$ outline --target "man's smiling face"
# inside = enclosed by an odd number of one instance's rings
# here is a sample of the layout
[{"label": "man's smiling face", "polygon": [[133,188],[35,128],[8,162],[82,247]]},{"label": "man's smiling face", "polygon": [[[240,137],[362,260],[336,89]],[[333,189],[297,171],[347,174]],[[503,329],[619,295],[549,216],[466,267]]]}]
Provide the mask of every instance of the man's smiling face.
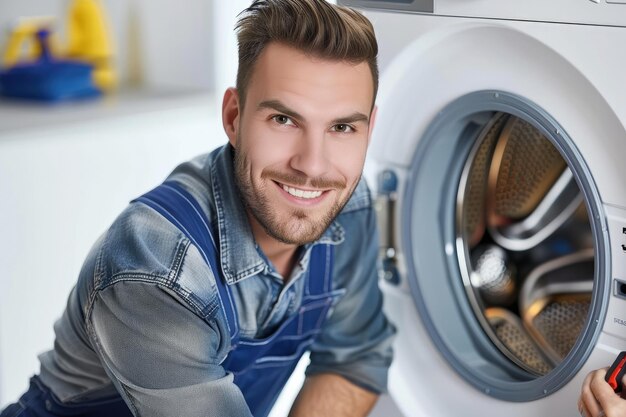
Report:
[{"label": "man's smiling face", "polygon": [[365,62],[357,64],[312,57],[286,45],[270,43],[260,55],[247,88],[243,112],[236,92],[232,90],[225,95],[224,114],[232,110],[232,131],[226,128],[231,143],[235,149],[235,175],[240,192],[253,222],[258,222],[270,237],[284,243],[300,245],[318,239],[341,210],[350,197],[361,176],[372,125],[373,80],[369,67]]}]

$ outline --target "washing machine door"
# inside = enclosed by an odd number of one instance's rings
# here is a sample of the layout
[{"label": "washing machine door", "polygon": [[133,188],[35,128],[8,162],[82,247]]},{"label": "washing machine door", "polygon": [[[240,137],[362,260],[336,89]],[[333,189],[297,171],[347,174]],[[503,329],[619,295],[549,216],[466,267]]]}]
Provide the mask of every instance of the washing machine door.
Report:
[{"label": "washing machine door", "polygon": [[[378,118],[373,138],[370,166],[378,173],[379,208],[383,241],[383,285],[387,313],[398,329],[395,358],[390,375],[390,391],[406,416],[577,416],[576,402],[585,373],[610,364],[620,349],[626,349],[625,330],[614,326],[613,318],[626,315],[621,282],[617,280],[612,295],[612,248],[619,248],[624,223],[623,186],[617,183],[621,168],[615,149],[624,150],[624,129],[614,111],[582,73],[553,50],[525,32],[495,23],[445,25],[409,44],[384,73],[381,83]],[[610,309],[611,320],[604,321]]]}]

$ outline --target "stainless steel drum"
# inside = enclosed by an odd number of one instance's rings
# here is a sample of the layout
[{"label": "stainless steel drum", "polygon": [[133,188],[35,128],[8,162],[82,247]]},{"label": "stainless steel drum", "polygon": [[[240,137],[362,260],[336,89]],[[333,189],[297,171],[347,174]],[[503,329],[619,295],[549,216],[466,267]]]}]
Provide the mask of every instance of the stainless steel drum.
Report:
[{"label": "stainless steel drum", "polygon": [[594,261],[592,230],[582,194],[567,163],[551,141],[530,123],[518,117],[498,112],[485,124],[467,158],[457,192],[458,246],[468,255],[460,258],[460,266],[466,278],[464,284],[475,315],[484,331],[503,354],[525,371],[538,376],[547,374],[567,356],[584,328],[593,289]]}]

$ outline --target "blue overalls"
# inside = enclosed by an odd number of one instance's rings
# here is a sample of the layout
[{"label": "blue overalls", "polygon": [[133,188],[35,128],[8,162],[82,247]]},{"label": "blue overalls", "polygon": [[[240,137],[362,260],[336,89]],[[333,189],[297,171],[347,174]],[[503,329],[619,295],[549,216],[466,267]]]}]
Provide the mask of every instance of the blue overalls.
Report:
[{"label": "blue overalls", "polygon": [[[234,382],[241,390],[254,417],[266,417],[302,355],[313,342],[319,332],[332,304],[332,275],[333,249],[331,245],[318,244],[312,248],[309,271],[305,278],[303,300],[297,314],[289,318],[271,335],[262,339],[249,339],[240,337],[236,306],[219,266],[217,249],[206,218],[196,200],[177,183],[169,181],[135,200],[150,206],[182,231],[199,250],[215,275],[222,310],[226,316],[231,339],[231,350],[222,364],[225,370],[234,374]],[[26,409],[15,403],[1,413],[0,417],[49,417],[53,416],[120,417],[132,416],[121,397],[71,405],[63,404],[34,376],[28,390],[19,401]]]}]

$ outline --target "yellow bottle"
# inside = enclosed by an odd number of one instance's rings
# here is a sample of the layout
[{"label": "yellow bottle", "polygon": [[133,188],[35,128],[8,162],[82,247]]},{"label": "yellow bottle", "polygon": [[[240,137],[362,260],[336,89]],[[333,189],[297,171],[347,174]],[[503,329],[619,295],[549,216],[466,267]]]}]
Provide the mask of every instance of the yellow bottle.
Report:
[{"label": "yellow bottle", "polygon": [[117,77],[112,64],[113,56],[113,48],[110,36],[109,26],[99,0],[73,0],[70,9],[68,19],[68,42],[67,57],[82,60],[94,64],[93,80],[95,85],[103,90],[111,90],[117,83]]}]

